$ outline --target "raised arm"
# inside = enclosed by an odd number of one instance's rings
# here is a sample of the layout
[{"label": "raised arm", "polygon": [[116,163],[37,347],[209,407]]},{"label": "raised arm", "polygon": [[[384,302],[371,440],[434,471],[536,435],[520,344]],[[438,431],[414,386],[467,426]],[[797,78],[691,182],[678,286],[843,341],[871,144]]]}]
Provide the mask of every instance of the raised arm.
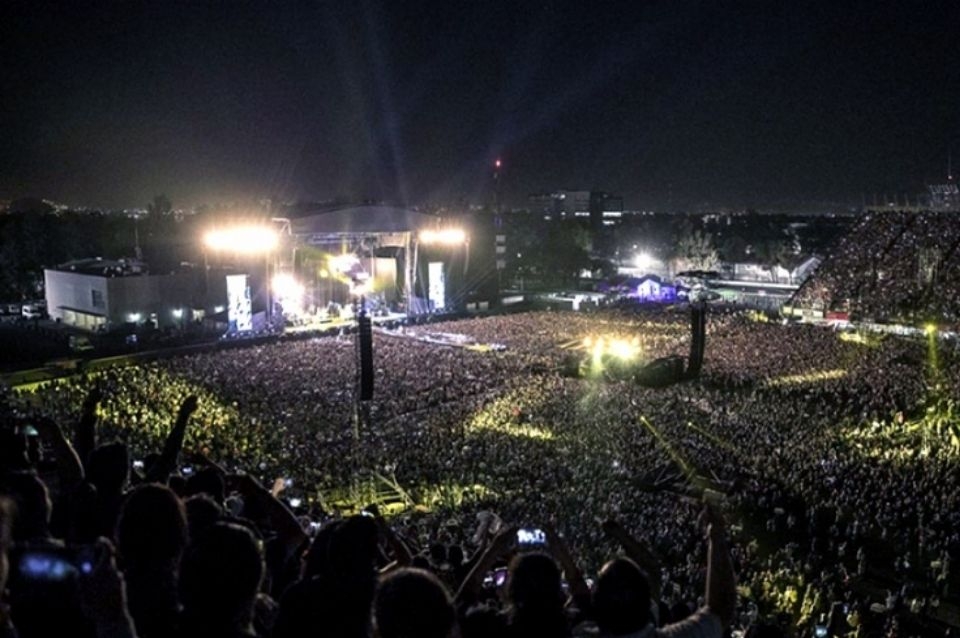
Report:
[{"label": "raised arm", "polygon": [[708,563],[706,581],[706,604],[710,611],[719,617],[725,627],[730,625],[734,617],[736,609],[736,581],[726,533],[726,523],[721,513],[709,504],[705,507],[703,518],[706,524],[706,535],[708,543]]},{"label": "raised arm", "polygon": [[97,557],[91,573],[81,576],[79,584],[79,595],[81,607],[86,617],[94,623],[97,638],[137,638],[133,621],[129,612],[125,582],[122,574],[116,566],[115,551],[111,543],[106,538],[100,538],[96,544]]},{"label": "raised arm", "polygon": [[282,541],[289,547],[293,548],[297,547],[306,540],[307,536],[297,518],[289,508],[276,498],[251,475],[230,475],[228,484],[232,485],[243,497],[246,503],[261,509],[268,519],[273,530]]},{"label": "raised arm", "polygon": [[570,588],[570,593],[578,608],[584,610],[590,606],[591,594],[581,572],[574,559],[567,544],[563,538],[551,524],[544,527],[547,538],[547,545],[550,552],[560,565]]},{"label": "raised arm", "polygon": [[501,530],[487,548],[465,578],[458,591],[455,598],[457,603],[463,603],[468,596],[476,597],[480,591],[484,577],[493,567],[497,560],[508,552],[516,542],[517,526],[510,526]]},{"label": "raised arm", "polygon": [[86,396],[82,406],[81,416],[75,433],[73,446],[82,463],[86,464],[91,453],[96,446],[97,407],[102,399],[102,392],[95,386]]},{"label": "raised arm", "polygon": [[176,467],[178,457],[182,449],[187,426],[191,415],[195,412],[198,406],[198,397],[190,396],[181,404],[176,421],[166,440],[165,444],[160,456],[156,461],[147,471],[144,482],[166,483]]},{"label": "raised arm", "polygon": [[393,562],[380,571],[385,572],[397,568],[411,565],[413,560],[413,556],[409,549],[383,517],[377,509],[370,513],[373,513],[378,527],[392,554]]},{"label": "raised arm", "polygon": [[662,589],[662,582],[661,561],[645,544],[631,536],[619,522],[611,519],[604,522],[601,527],[607,535],[622,546],[627,556],[646,572],[650,585],[651,597],[659,602]]},{"label": "raised arm", "polygon": [[60,483],[60,493],[69,494],[82,483],[84,476],[84,470],[80,459],[74,448],[65,437],[59,425],[51,419],[45,417],[36,420],[36,428],[43,441],[53,449],[56,459],[57,470]]}]

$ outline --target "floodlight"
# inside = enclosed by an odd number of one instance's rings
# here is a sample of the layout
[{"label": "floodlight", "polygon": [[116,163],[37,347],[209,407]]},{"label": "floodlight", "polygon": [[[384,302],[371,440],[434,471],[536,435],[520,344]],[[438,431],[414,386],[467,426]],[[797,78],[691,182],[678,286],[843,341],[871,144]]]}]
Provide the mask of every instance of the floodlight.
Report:
[{"label": "floodlight", "polygon": [[204,237],[204,242],[208,248],[218,251],[231,251],[236,253],[251,254],[266,253],[272,251],[279,244],[279,237],[276,231],[270,227],[258,226],[241,226],[232,228],[211,230]]},{"label": "floodlight", "polygon": [[339,273],[348,273],[359,263],[359,259],[354,253],[344,253],[346,254],[337,255],[330,257],[330,265],[333,271]]},{"label": "floodlight", "polygon": [[419,242],[427,244],[439,244],[450,245],[461,244],[466,241],[466,234],[463,229],[451,228],[450,229],[434,230],[424,230],[419,233]]},{"label": "floodlight", "polygon": [[302,291],[303,286],[298,283],[290,273],[277,273],[272,280],[272,291],[279,297],[284,297],[296,295],[298,291]]},{"label": "floodlight", "polygon": [[299,314],[302,310],[305,288],[303,284],[297,281],[291,273],[278,273],[273,278],[271,282],[272,291],[276,299],[284,309],[284,314]]},{"label": "floodlight", "polygon": [[628,341],[617,339],[610,341],[608,349],[609,353],[621,359],[627,360],[633,358],[635,353],[635,349]]},{"label": "floodlight", "polygon": [[636,268],[640,270],[644,270],[649,269],[653,264],[654,260],[649,254],[645,252],[641,252],[636,255],[635,260],[634,259]]}]

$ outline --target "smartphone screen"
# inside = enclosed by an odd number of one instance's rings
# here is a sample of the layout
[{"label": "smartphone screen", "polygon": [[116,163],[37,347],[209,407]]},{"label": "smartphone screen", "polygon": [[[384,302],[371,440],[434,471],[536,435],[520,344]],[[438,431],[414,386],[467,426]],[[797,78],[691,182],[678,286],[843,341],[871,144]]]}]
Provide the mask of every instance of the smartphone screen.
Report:
[{"label": "smartphone screen", "polygon": [[542,530],[533,528],[520,528],[517,533],[517,542],[521,545],[546,545],[546,538],[545,534]]},{"label": "smartphone screen", "polygon": [[[93,546],[74,546],[70,547],[21,547],[12,549],[10,553],[10,575],[8,586],[11,607],[29,626],[29,635],[87,635],[88,623],[80,606],[79,583],[81,577],[92,572],[96,563],[96,554]],[[24,636],[28,634],[28,627],[16,621]]]},{"label": "smartphone screen", "polygon": [[92,573],[95,561],[94,550],[89,546],[79,546],[60,548],[29,548],[13,551],[11,558],[13,572],[12,577],[26,582],[61,582],[76,579],[79,575]]}]

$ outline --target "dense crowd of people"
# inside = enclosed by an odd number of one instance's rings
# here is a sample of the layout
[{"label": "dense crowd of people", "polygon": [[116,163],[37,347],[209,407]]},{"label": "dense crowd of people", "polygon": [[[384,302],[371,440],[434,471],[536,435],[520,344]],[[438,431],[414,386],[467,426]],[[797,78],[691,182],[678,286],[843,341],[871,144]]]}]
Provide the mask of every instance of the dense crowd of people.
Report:
[{"label": "dense crowd of people", "polygon": [[858,317],[879,320],[928,320],[955,325],[960,316],[960,228],[950,214],[883,211],[863,215],[851,232],[839,241],[833,252],[795,295],[794,302],[797,306],[822,310],[852,312]]},{"label": "dense crowd of people", "polygon": [[[950,351],[932,353],[930,343],[890,337],[852,341],[823,328],[754,322],[741,314],[710,314],[706,359],[701,379],[657,389],[598,378],[569,378],[561,373],[565,360],[589,337],[637,339],[645,359],[686,353],[689,317],[680,309],[618,309],[588,314],[543,312],[481,318],[375,334],[376,398],[358,411],[355,404],[356,352],[349,337],[253,346],[101,371],[6,394],[14,436],[3,447],[7,467],[22,467],[3,480],[5,522],[16,505],[12,559],[25,542],[95,548],[90,573],[80,578],[74,607],[59,615],[37,613],[22,580],[11,579],[11,616],[21,636],[44,635],[42,623],[78,617],[102,634],[121,625],[137,635],[449,635],[455,626],[462,635],[636,635],[650,622],[666,633],[707,636],[730,630],[873,635],[931,631],[938,606],[952,596],[950,563],[960,546],[956,435],[952,398],[960,387]],[[467,334],[477,342],[505,344],[504,352],[437,345],[413,338],[426,331]],[[737,604],[723,557],[729,555],[739,579]]]}]

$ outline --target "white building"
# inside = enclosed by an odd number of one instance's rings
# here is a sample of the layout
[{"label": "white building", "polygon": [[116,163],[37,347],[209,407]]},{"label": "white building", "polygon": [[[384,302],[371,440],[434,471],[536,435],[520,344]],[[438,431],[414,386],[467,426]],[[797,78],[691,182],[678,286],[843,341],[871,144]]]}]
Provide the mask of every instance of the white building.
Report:
[{"label": "white building", "polygon": [[211,277],[208,288],[201,273],[193,271],[161,275],[149,275],[142,263],[132,260],[107,260],[96,258],[75,261],[44,271],[47,307],[50,317],[72,326],[89,330],[110,329],[129,323],[140,323],[151,321],[159,328],[180,326],[198,316],[206,305],[207,299],[226,299],[225,284],[222,277]]}]

